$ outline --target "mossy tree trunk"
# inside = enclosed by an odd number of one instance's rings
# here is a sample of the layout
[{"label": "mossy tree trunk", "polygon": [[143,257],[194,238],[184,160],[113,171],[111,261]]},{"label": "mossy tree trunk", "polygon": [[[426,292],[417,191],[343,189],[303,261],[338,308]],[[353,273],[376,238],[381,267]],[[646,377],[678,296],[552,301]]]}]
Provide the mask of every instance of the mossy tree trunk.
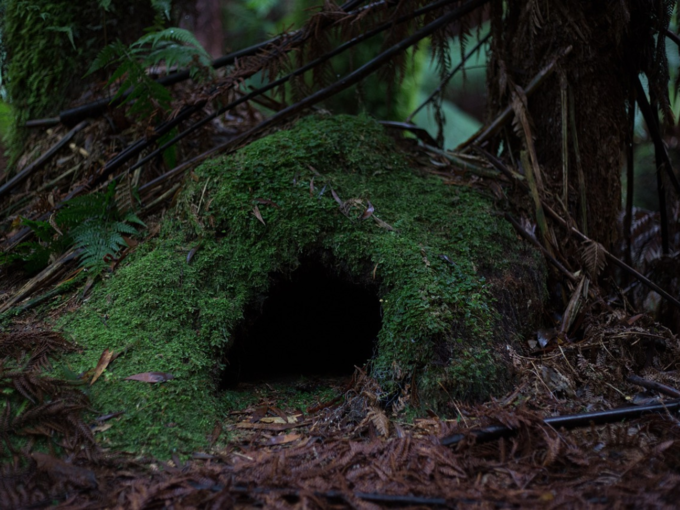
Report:
[{"label": "mossy tree trunk", "polygon": [[[22,127],[27,119],[55,116],[64,105],[78,97],[90,82],[82,79],[92,61],[105,45],[117,39],[129,44],[142,35],[143,29],[153,23],[155,12],[150,1],[113,0],[107,12],[95,1],[80,3],[64,0],[5,0],[2,24],[3,44],[7,51],[7,89],[15,114],[15,135],[10,146],[13,156],[17,156],[25,134]],[[101,79],[106,77],[96,76],[92,79]]]}]

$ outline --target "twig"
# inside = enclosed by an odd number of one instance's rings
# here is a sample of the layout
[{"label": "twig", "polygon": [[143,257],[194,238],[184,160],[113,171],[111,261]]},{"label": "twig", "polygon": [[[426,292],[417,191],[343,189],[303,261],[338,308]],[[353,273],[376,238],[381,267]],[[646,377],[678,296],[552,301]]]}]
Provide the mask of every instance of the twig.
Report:
[{"label": "twig", "polygon": [[485,168],[467,162],[451,153],[427,144],[423,144],[423,147],[428,150],[442,156],[451,162],[461,167],[465,171],[481,177],[492,178],[498,179],[501,175],[501,174],[498,170]]},{"label": "twig", "polygon": [[140,190],[149,188],[201,162],[210,157],[233,148],[256,134],[277,123],[357,83],[373,73],[397,54],[401,52],[450,23],[492,0],[468,0],[468,1],[432,22],[405,39],[396,44],[356,70],[329,86],[314,93],[298,102],[285,108],[271,117],[266,119],[250,130],[195,157],[143,186]]},{"label": "twig", "polygon": [[77,249],[67,252],[36,276],[30,280],[22,287],[8,300],[0,306],[0,314],[4,313],[14,306],[19,301],[31,295],[36,289],[45,284],[50,280],[69,262],[73,260],[80,254],[80,250]]},{"label": "twig", "polygon": [[[102,99],[61,112],[57,118],[30,120],[24,126],[29,127],[35,127],[55,125],[60,122],[66,125],[71,125],[86,117],[95,117],[101,115],[110,107],[120,103],[131,94],[133,90],[126,91],[115,103],[107,98]],[[291,34],[282,35],[215,59],[211,65],[215,70],[233,64],[238,59],[256,54],[260,50],[268,46],[279,42],[287,37],[291,37]],[[189,79],[191,73],[187,70],[182,70],[156,80],[160,85],[167,87]],[[366,0],[350,0],[340,8],[346,11],[352,10]],[[293,38],[299,34],[292,34]]]},{"label": "twig", "polygon": [[[351,495],[359,499],[376,502],[416,505],[435,506],[445,506],[453,502],[444,498],[440,498],[417,496],[391,495],[378,493],[356,492],[327,491],[323,492],[317,491],[312,494],[318,497],[348,501],[348,496]],[[230,492],[247,496],[258,494],[267,494],[278,493],[282,495],[301,497],[302,491],[290,488],[272,488],[258,487],[254,488],[239,486],[233,486],[228,489]],[[471,503],[471,499],[464,502]]]},{"label": "twig", "polygon": [[647,380],[636,375],[631,375],[626,378],[627,381],[639,386],[652,390],[653,390],[671,397],[680,398],[680,391],[672,387],[663,384],[658,382],[652,381]]},{"label": "twig", "polygon": [[[471,145],[474,144],[480,145],[496,134],[511,118],[513,114],[512,106],[507,106],[495,119],[489,127],[484,127],[463,143],[456,147],[455,152],[461,152]],[[524,90],[526,96],[529,97],[543,82],[552,72],[558,60],[569,54],[572,50],[572,46],[568,46],[567,48],[557,54],[545,68],[538,72]]]},{"label": "twig", "polygon": [[[655,291],[666,299],[675,306],[680,309],[680,301],[671,295],[656,284],[609,252],[608,250],[604,249],[605,256],[624,271],[637,279],[646,286]],[[581,241],[588,242],[593,242],[590,238],[582,233],[574,227],[569,227],[566,221],[555,212],[549,206],[545,205],[545,209],[548,214],[565,228],[569,230],[578,237]]]},{"label": "twig", "polygon": [[[650,289],[655,291],[675,306],[680,309],[680,301],[672,296],[656,284],[625,263],[605,249],[605,256],[624,271],[638,280]],[[563,227],[577,236],[582,241],[593,242],[590,238],[582,233],[576,228],[571,226],[547,204],[542,204],[546,213]],[[490,160],[496,168],[504,166],[501,162],[497,160]],[[528,187],[524,182],[519,182],[520,187],[525,191],[528,191]],[[511,173],[507,168],[504,172],[507,175]]]},{"label": "twig", "polygon": [[489,33],[483,38],[465,55],[461,61],[442,81],[439,85],[430,95],[426,100],[422,103],[407,117],[406,122],[410,123],[413,117],[437,96],[459,70],[463,68],[464,65],[471,56],[484,44],[489,40],[491,33]]},{"label": "twig", "polygon": [[626,190],[626,203],[624,221],[624,236],[626,245],[625,256],[625,262],[630,265],[632,262],[632,231],[633,209],[634,187],[634,140],[636,104],[635,99],[635,87],[631,85],[629,95],[629,103],[628,120],[626,132],[626,156],[627,164],[626,173],[627,177]]},{"label": "twig", "polygon": [[507,211],[504,215],[507,220],[512,224],[515,229],[522,237],[530,242],[540,250],[549,262],[553,265],[572,282],[576,282],[577,278],[546,250],[535,237],[531,236]]},{"label": "twig", "polygon": [[[549,417],[542,420],[543,424],[548,425],[556,429],[561,428],[569,429],[618,422],[624,420],[634,419],[646,414],[655,413],[672,412],[680,410],[680,399],[666,403],[643,406],[629,407],[597,412],[573,415]],[[479,442],[489,441],[505,437],[509,437],[517,433],[517,429],[502,425],[498,425],[470,431],[466,434],[456,434],[442,438],[439,442],[446,447],[458,444],[467,436],[471,435]]]},{"label": "twig", "polygon": [[569,152],[568,145],[568,84],[566,77],[564,73],[560,73],[560,88],[561,110],[562,152],[562,173],[563,171],[562,184],[563,189],[562,198],[564,209],[568,211],[568,156]]},{"label": "twig", "polygon": [[35,161],[19,172],[11,179],[0,188],[0,197],[2,196],[29,177],[32,173],[44,164],[72,139],[74,135],[86,127],[90,123],[87,121],[83,121],[72,129],[44,154]]},{"label": "twig", "polygon": [[585,180],[581,158],[580,149],[576,119],[576,109],[573,89],[569,88],[568,93],[569,99],[570,121],[577,173],[578,184],[579,188],[579,198],[581,217],[581,227],[586,236],[588,232],[587,215],[587,205],[585,187]]},{"label": "twig", "polygon": [[214,119],[239,105],[286,83],[295,77],[299,76],[356,45],[398,24],[405,22],[448,4],[454,0],[440,0],[413,12],[381,25],[356,37],[290,73],[264,86],[254,90],[244,95],[213,112],[176,135],[132,166],[128,171],[131,171],[142,166],[168,148]]}]

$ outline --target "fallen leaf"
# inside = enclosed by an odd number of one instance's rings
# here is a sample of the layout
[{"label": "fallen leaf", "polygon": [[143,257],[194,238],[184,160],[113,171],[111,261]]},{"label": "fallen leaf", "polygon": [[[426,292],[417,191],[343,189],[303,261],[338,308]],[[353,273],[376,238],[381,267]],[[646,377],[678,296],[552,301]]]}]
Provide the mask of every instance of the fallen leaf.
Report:
[{"label": "fallen leaf", "polygon": [[49,223],[57,233],[61,236],[63,236],[63,233],[58,227],[55,220],[54,219],[54,212],[53,214],[49,216],[48,221]]},{"label": "fallen leaf", "polygon": [[200,244],[190,249],[192,250],[190,250],[188,253],[186,259],[186,263],[190,265],[191,261],[196,253],[200,247]]},{"label": "fallen leaf", "polygon": [[362,215],[360,219],[363,220],[367,219],[373,214],[374,210],[374,206],[372,205],[370,201],[368,201],[368,206],[367,208]]},{"label": "fallen leaf", "polygon": [[344,203],[333,189],[331,189],[331,192],[333,197],[338,204],[342,207],[344,204]]},{"label": "fallen leaf", "polygon": [[113,352],[107,348],[103,351],[102,355],[101,355],[90,382],[90,385],[93,385],[96,381],[106,369],[111,361],[113,356]]},{"label": "fallen leaf", "polygon": [[264,221],[257,205],[255,205],[253,209],[253,213],[256,218],[264,225],[266,225],[265,221]]},{"label": "fallen leaf", "polygon": [[122,415],[126,413],[123,411],[119,411],[117,412],[111,413],[97,417],[97,418],[94,419],[99,422],[107,421],[108,420]]},{"label": "fallen leaf", "polygon": [[368,416],[380,435],[385,436],[389,435],[389,429],[390,421],[384,413],[379,409],[375,408],[368,412]]},{"label": "fallen leaf", "polygon": [[259,421],[259,420],[267,415],[268,411],[268,406],[260,406],[256,408],[255,408],[249,420],[250,423],[255,423]]},{"label": "fallen leaf", "polygon": [[265,423],[258,423],[240,422],[235,425],[236,428],[243,429],[253,429],[258,430],[277,431],[281,431],[304,426],[311,424],[311,420],[301,422],[292,424],[290,423],[287,424],[283,423],[273,423],[269,424]]},{"label": "fallen leaf", "polygon": [[384,228],[389,231],[396,231],[396,229],[387,223],[377,217],[378,216],[373,215],[372,218],[375,220],[379,227]]},{"label": "fallen leaf", "polygon": [[99,432],[103,432],[109,429],[114,425],[109,423],[108,424],[104,424],[98,425],[92,428],[92,432],[96,433]]},{"label": "fallen leaf", "polygon": [[271,200],[269,199],[256,198],[255,201],[256,201],[261,204],[266,205],[270,205],[278,209],[280,209],[280,206]]},{"label": "fallen leaf", "polygon": [[268,411],[283,419],[285,424],[287,417],[287,415],[281,410],[275,407],[270,406]]},{"label": "fallen leaf", "polygon": [[220,436],[222,432],[222,424],[217,420],[216,419],[215,425],[211,434],[210,441],[210,445],[214,445],[214,444],[218,439]]},{"label": "fallen leaf", "polygon": [[141,382],[152,383],[157,383],[166,382],[167,380],[174,379],[173,375],[169,373],[155,372],[147,372],[133,375],[124,379],[127,380],[132,380]]},{"label": "fallen leaf", "polygon": [[264,423],[277,423],[279,424],[288,423],[286,419],[276,416],[278,417],[265,417],[260,419],[259,422]]},{"label": "fallen leaf", "polygon": [[274,436],[268,440],[265,444],[269,446],[285,444],[293,442],[303,437],[299,434],[286,434],[284,435]]},{"label": "fallen leaf", "polygon": [[632,325],[634,323],[639,319],[645,315],[643,314],[637,314],[637,315],[630,317],[627,322],[629,324],[627,325]]}]

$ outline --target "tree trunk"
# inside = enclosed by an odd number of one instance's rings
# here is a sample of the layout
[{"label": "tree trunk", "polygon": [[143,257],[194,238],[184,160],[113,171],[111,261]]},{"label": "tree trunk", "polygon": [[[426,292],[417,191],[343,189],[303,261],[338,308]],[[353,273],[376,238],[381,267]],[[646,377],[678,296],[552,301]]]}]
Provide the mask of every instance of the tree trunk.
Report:
[{"label": "tree trunk", "polygon": [[[509,104],[513,85],[523,87],[562,50],[571,45],[571,53],[559,62],[556,72],[542,84],[528,102],[536,151],[546,189],[560,199],[564,196],[563,139],[563,119],[574,115],[576,126],[568,125],[566,169],[569,213],[583,231],[610,249],[617,238],[617,222],[621,201],[620,173],[625,156],[627,105],[638,48],[631,48],[631,25],[640,22],[631,15],[631,1],[613,2],[594,2],[582,0],[521,0],[507,3],[504,11],[503,2],[492,2],[492,29],[493,39],[489,70],[490,112],[492,116]],[[508,133],[513,145],[525,144],[524,138]],[[581,187],[579,181],[579,159],[584,181]],[[581,212],[585,204],[585,219]]]}]

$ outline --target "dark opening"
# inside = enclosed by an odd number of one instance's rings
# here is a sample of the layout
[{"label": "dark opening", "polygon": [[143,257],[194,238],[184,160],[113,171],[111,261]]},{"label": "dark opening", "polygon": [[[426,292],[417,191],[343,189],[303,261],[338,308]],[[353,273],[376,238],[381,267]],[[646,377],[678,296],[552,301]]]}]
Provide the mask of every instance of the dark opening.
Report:
[{"label": "dark opening", "polygon": [[381,326],[381,308],[376,285],[360,285],[338,275],[317,260],[307,259],[288,278],[274,274],[268,294],[245,311],[245,318],[235,332],[233,348],[228,352],[226,366],[222,379],[222,387],[232,387],[239,382],[252,382],[290,376],[295,377],[317,375],[339,376],[353,373],[354,365],[361,366],[372,357],[376,338]]}]

